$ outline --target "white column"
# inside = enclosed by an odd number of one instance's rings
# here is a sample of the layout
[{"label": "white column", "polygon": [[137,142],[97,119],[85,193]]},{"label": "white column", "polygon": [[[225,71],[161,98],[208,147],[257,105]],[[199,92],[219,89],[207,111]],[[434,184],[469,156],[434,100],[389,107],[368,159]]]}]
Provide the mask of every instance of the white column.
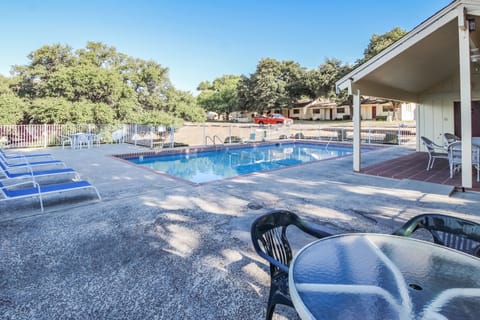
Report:
[{"label": "white column", "polygon": [[353,94],[353,123],[354,127],[353,138],[353,171],[358,172],[360,171],[361,167],[361,120],[360,97],[360,90],[355,90]]},{"label": "white column", "polygon": [[469,32],[467,22],[465,18],[465,10],[462,6],[459,10],[458,20],[459,24],[459,51],[460,73],[460,90],[461,112],[461,123],[462,145],[462,186],[468,188],[472,188],[472,148],[471,143],[472,139],[471,116],[471,88],[470,65],[470,55]]}]

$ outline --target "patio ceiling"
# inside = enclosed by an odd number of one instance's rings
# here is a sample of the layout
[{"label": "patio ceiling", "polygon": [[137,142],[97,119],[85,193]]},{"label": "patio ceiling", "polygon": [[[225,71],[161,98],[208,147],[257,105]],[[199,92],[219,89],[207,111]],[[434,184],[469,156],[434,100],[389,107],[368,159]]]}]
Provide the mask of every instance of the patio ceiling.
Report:
[{"label": "patio ceiling", "polygon": [[367,89],[369,83],[374,83],[376,88],[381,85],[402,92],[410,93],[414,95],[424,91],[433,86],[437,83],[450,77],[459,71],[458,34],[455,20],[450,22],[432,34],[395,57],[388,63],[381,66],[367,75],[359,81],[359,85],[366,83]]},{"label": "patio ceiling", "polygon": [[471,188],[472,184],[472,159],[471,155],[472,119],[471,111],[472,84],[480,78],[480,30],[479,21],[480,11],[480,0],[455,0],[416,27],[403,37],[362,65],[353,70],[337,82],[337,90],[348,90],[353,96],[353,120],[354,126],[353,151],[353,171],[359,171],[361,167],[361,159],[360,152],[361,137],[360,96],[365,95],[409,102],[420,103],[423,98],[429,91],[433,94],[438,93],[436,86],[445,83],[449,83],[448,93],[456,93],[455,99],[461,102],[460,119],[461,126],[462,136],[462,186]]},{"label": "patio ceiling", "polygon": [[[362,95],[365,95],[411,102],[418,102],[419,95],[445,80],[452,78],[459,74],[459,64],[458,12],[456,7],[461,1],[457,1],[448,6],[429,19],[425,21],[393,45],[386,49],[363,65],[354,70],[337,82],[337,87],[341,90],[348,88],[352,90],[360,90]],[[477,31],[471,32],[471,48],[480,48],[480,19],[475,16]],[[472,13],[478,14],[477,11],[470,10],[470,18]]]}]

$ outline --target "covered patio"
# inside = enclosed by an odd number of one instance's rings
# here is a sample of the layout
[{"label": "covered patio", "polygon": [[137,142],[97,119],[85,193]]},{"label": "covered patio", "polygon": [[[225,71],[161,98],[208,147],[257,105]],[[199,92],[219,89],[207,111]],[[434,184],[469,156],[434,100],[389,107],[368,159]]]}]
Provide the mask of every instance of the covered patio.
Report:
[{"label": "covered patio", "polygon": [[[361,172],[361,133],[360,96],[371,96],[416,104],[417,142],[416,151],[426,151],[424,146],[420,143],[420,137],[424,136],[443,146],[443,133],[453,133],[462,138],[462,171],[456,179],[460,178],[459,187],[472,188],[476,180],[472,178],[475,170],[472,166],[472,137],[480,136],[480,128],[477,124],[480,120],[480,56],[479,52],[480,42],[480,5],[479,1],[456,0],[424,21],[399,40],[362,65],[352,71],[337,82],[337,90],[347,90],[353,96],[354,148],[353,171]],[[428,172],[431,176],[434,172]]]},{"label": "covered patio", "polygon": [[[428,156],[427,152],[416,152],[410,154],[401,156],[394,159],[366,167],[361,169],[360,172],[365,174],[390,178],[399,179],[407,179],[452,186],[458,191],[463,191],[462,187],[461,174],[457,173],[453,178],[450,178],[449,173],[449,165],[447,159],[437,159],[432,169],[427,172],[426,167]],[[473,170],[472,175],[473,173],[472,179],[473,183],[472,188],[468,188],[468,190],[480,192],[480,183],[476,181],[476,170]]]}]

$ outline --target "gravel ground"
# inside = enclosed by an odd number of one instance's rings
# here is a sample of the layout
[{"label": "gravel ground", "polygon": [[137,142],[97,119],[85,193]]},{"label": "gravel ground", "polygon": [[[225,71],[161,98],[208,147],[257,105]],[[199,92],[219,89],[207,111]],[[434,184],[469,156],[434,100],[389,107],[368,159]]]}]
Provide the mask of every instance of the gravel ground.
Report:
[{"label": "gravel ground", "polygon": [[[447,189],[441,186],[411,181],[401,181],[353,173],[351,157],[325,161],[196,186],[113,159],[109,155],[144,150],[123,144],[78,151],[56,148],[41,150],[53,153],[57,159],[63,160],[99,189],[103,199],[99,201],[89,192],[67,193],[45,199],[45,213],[40,213],[38,201],[30,199],[20,203],[0,202],[0,319],[263,319],[269,290],[268,265],[254,253],[250,238],[250,225],[256,217],[274,208],[289,209],[335,233],[357,231],[390,233],[411,216],[424,212],[448,213],[479,221],[480,203],[478,193],[455,193],[449,197]],[[368,165],[412,152],[410,148],[394,147],[368,153],[363,156],[362,163]],[[298,319],[294,309],[279,307],[274,319]],[[310,240],[291,230],[295,252]]]}]

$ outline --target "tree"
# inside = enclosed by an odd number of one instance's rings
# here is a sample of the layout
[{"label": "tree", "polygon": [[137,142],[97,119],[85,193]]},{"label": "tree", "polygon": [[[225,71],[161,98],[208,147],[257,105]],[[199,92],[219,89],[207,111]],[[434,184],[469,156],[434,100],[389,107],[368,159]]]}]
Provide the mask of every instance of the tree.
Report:
[{"label": "tree", "polygon": [[[13,94],[25,99],[32,108],[26,110],[26,121],[34,123],[70,123],[108,121],[116,121],[129,122],[149,112],[166,113],[179,120],[200,121],[204,119],[192,94],[178,92],[173,88],[168,77],[168,69],[155,62],[134,58],[118,52],[115,48],[99,42],[88,42],[86,47],[73,52],[71,47],[58,44],[43,46],[29,54],[30,63],[24,66],[13,66],[14,84],[9,86],[14,88]],[[55,106],[48,106],[46,102],[59,104]]]},{"label": "tree", "polygon": [[19,85],[16,89],[19,96],[32,99],[46,96],[44,90],[45,86],[52,75],[60,69],[74,65],[76,58],[73,56],[71,47],[58,44],[46,45],[29,54],[28,57],[31,61],[29,65],[25,66],[14,65],[12,69],[13,73],[19,80]]},{"label": "tree", "polygon": [[61,68],[52,75],[44,87],[44,94],[41,96],[50,97],[61,97],[73,102],[84,100],[90,101],[94,103],[104,103],[111,106],[115,105],[118,101],[124,85],[125,85],[120,74],[114,70],[108,69],[98,68],[92,65],[85,65],[79,64],[69,68]]},{"label": "tree", "polygon": [[[31,124],[58,124],[77,123],[76,120],[81,116],[72,114],[73,105],[68,99],[47,97],[45,98],[38,98],[31,100],[27,117],[27,121]],[[83,118],[87,118],[89,115],[85,115]],[[79,123],[87,123],[83,121]],[[86,114],[89,111],[85,111]]]},{"label": "tree", "polygon": [[308,97],[313,99],[321,97],[331,99],[338,99],[335,86],[335,82],[350,71],[350,66],[342,63],[340,60],[327,58],[323,64],[316,69],[307,71],[306,80],[306,94]]},{"label": "tree", "polygon": [[166,108],[166,93],[172,86],[168,77],[168,69],[163,67],[154,61],[145,61],[145,60],[129,58],[121,68],[122,74],[124,78],[124,82],[128,84],[134,91],[137,97],[139,103],[145,110],[161,110]]},{"label": "tree", "polygon": [[169,88],[166,93],[167,102],[168,108],[168,112],[173,115],[177,118],[182,119],[187,121],[198,122],[204,122],[206,118],[205,110],[197,105],[195,97],[191,93],[184,91],[176,90],[173,88]]},{"label": "tree", "polygon": [[375,34],[371,37],[370,41],[367,47],[364,51],[364,57],[356,61],[356,66],[364,63],[401,38],[408,32],[398,27],[394,27],[391,31],[381,35]]},{"label": "tree", "polygon": [[239,101],[242,110],[260,111],[261,112],[274,108],[280,108],[288,106],[302,95],[306,89],[304,83],[306,70],[297,63],[290,61],[286,61],[280,62],[274,59],[267,58],[261,60],[257,66],[256,72],[248,77],[243,77],[239,83],[238,89]]},{"label": "tree", "polygon": [[197,90],[201,91],[197,98],[197,104],[205,110],[203,111],[210,111],[227,114],[227,120],[229,114],[233,111],[238,110],[238,95],[237,86],[242,77],[233,75],[225,75],[216,79],[211,83],[207,81],[199,84]]},{"label": "tree", "polygon": [[125,55],[117,52],[116,48],[108,46],[100,42],[87,42],[85,49],[80,49],[75,52],[78,57],[78,62],[81,64],[92,65],[98,68],[111,69],[117,69],[121,67],[125,62],[128,57]]},{"label": "tree", "polygon": [[15,124],[20,123],[23,119],[24,112],[26,104],[24,100],[18,97],[10,88],[11,83],[10,79],[4,77],[0,75],[0,124]]},{"label": "tree", "polygon": [[[370,42],[366,49],[364,51],[364,57],[356,62],[356,67],[364,63],[403,37],[407,32],[399,27],[395,27],[390,31],[386,33],[381,35],[375,34],[371,37]],[[401,102],[397,101],[392,101],[395,110],[399,108]]]}]

